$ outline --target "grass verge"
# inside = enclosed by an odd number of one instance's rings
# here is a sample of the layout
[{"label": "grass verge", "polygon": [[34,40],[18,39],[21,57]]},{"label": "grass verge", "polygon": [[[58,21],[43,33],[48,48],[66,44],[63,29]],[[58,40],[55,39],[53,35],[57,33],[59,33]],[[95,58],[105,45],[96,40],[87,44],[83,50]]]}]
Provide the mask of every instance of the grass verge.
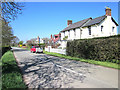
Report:
[{"label": "grass verge", "polygon": [[87,59],[83,59],[69,56],[56,53],[50,52],[48,52],[44,51],[43,53],[50,55],[59,57],[72,60],[75,60],[88,63],[98,65],[107,67],[111,68],[118,69],[120,70],[120,65],[115,63],[107,62],[98,61]]},{"label": "grass verge", "polygon": [[19,88],[26,89],[27,88],[24,82],[23,83],[21,72],[17,65],[16,61],[12,52],[10,51],[7,52],[3,55],[1,59],[2,61],[2,89],[15,88]]}]

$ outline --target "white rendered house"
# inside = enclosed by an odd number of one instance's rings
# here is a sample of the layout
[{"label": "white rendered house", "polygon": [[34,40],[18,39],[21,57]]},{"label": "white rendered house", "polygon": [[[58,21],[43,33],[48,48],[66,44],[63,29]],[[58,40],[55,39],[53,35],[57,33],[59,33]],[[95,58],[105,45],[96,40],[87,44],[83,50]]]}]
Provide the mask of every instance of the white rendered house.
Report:
[{"label": "white rendered house", "polygon": [[105,10],[106,12],[106,14],[102,16],[92,19],[91,17],[75,23],[72,23],[72,20],[68,20],[67,23],[68,26],[60,32],[61,34],[61,40],[64,40],[66,36],[67,38],[67,40],[82,39],[92,38],[97,37],[106,37],[108,36],[117,35],[117,28],[118,24],[117,23],[113,18],[111,15],[111,9],[107,7]]}]

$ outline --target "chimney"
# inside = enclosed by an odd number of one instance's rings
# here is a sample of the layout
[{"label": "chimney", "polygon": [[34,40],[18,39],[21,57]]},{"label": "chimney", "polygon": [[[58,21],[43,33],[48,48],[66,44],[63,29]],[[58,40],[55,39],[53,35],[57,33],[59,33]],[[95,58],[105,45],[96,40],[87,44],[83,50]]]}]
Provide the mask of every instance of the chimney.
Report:
[{"label": "chimney", "polygon": [[72,20],[67,20],[67,24],[68,26],[72,24]]},{"label": "chimney", "polygon": [[51,40],[52,38],[52,33],[51,35]]},{"label": "chimney", "polygon": [[106,16],[111,16],[111,9],[108,7],[106,7],[105,12],[106,12]]},{"label": "chimney", "polygon": [[40,39],[38,35],[37,40],[39,45],[40,43]]}]

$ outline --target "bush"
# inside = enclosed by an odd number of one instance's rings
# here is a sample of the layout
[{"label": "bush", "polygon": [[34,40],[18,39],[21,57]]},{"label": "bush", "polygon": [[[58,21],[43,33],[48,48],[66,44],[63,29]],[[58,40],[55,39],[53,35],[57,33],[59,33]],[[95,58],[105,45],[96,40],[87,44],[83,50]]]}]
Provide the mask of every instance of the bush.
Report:
[{"label": "bush", "polygon": [[45,44],[43,43],[37,45],[40,45],[38,46],[44,49],[45,48]]},{"label": "bush", "polygon": [[120,43],[120,35],[116,35],[118,36],[105,37],[90,39],[82,39],[78,40],[70,41],[67,42],[67,46],[66,51],[67,55],[81,58],[88,59],[92,59],[102,61],[106,61],[116,63],[120,63],[118,60],[120,60],[119,56],[120,54],[119,55],[120,46],[117,44]]},{"label": "bush", "polygon": [[5,46],[3,47],[2,48],[2,55],[6,52],[12,48],[9,46]]}]

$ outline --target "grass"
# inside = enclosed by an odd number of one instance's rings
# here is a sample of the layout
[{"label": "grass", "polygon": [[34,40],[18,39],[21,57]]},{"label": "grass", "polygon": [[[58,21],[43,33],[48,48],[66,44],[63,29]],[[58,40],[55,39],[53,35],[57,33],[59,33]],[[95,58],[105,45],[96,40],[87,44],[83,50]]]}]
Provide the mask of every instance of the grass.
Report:
[{"label": "grass", "polygon": [[107,67],[111,68],[118,69],[120,70],[120,65],[115,63],[107,62],[98,61],[87,59],[78,58],[65,55],[51,52],[48,52],[44,51],[44,53],[50,55],[59,57],[72,60],[75,60],[88,63],[98,65]]},{"label": "grass", "polygon": [[16,61],[12,52],[10,51],[7,52],[3,55],[1,59],[2,61],[2,89],[15,88],[19,88],[26,89],[27,88],[24,82],[23,83],[21,72],[17,65]]}]

